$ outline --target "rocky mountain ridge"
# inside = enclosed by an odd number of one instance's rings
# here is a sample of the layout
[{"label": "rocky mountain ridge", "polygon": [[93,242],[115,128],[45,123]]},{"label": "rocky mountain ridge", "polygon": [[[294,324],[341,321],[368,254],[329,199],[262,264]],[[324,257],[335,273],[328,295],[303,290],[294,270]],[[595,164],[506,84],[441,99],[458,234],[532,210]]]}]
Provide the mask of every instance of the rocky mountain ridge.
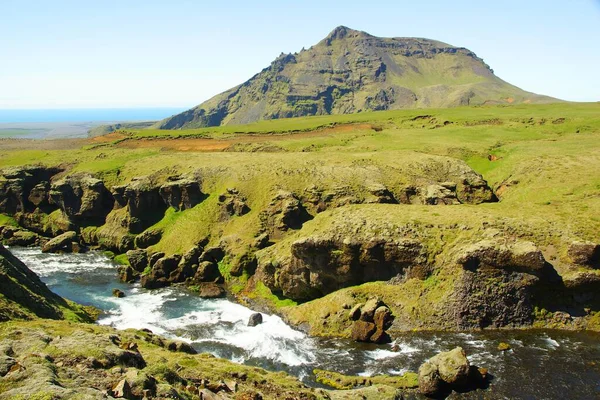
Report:
[{"label": "rocky mountain ridge", "polygon": [[429,39],[415,38],[379,38],[363,32],[340,26],[333,30],[327,37],[311,48],[294,54],[282,54],[267,67],[244,83],[214,97],[196,107],[155,124],[156,128],[167,129],[193,128],[246,123],[262,120],[316,115],[339,114],[407,108],[450,107],[466,105],[550,102],[558,100],[524,91],[499,79],[485,62],[470,50]]}]

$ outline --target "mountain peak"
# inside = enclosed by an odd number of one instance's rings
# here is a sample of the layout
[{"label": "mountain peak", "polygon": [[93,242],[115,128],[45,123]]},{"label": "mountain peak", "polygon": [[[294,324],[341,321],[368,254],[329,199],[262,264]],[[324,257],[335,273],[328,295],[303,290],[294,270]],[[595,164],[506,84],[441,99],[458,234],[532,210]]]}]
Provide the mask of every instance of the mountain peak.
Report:
[{"label": "mountain peak", "polygon": [[218,95],[190,110],[157,123],[156,127],[163,129],[193,128],[210,126],[249,123],[259,120],[285,118],[313,115],[340,114],[407,108],[446,107],[485,104],[500,104],[549,101],[548,98],[524,91],[499,79],[485,62],[468,49],[453,46],[439,41],[421,38],[382,38],[343,26],[338,26],[316,45],[298,53],[281,55],[267,67],[244,83]]},{"label": "mountain peak", "polygon": [[348,37],[357,37],[361,36],[365,37],[372,36],[364,32],[352,29],[342,25],[340,25],[330,32],[324,40],[328,44],[334,41],[344,39]]}]

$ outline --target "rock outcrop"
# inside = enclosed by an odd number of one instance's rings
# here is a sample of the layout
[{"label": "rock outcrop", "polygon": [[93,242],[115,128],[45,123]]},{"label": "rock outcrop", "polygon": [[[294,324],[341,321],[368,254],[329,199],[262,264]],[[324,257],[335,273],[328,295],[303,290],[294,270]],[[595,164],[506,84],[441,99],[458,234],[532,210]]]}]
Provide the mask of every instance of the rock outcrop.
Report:
[{"label": "rock outcrop", "polygon": [[426,264],[422,246],[418,241],[410,239],[374,239],[367,241],[318,237],[310,237],[293,242],[291,246],[291,257],[277,264],[270,261],[260,263],[257,272],[259,277],[272,291],[281,292],[284,296],[297,300],[304,301],[317,298],[342,288],[372,281],[388,280],[404,272],[407,268]]},{"label": "rock outcrop", "polygon": [[25,166],[5,169],[1,171],[0,188],[0,213],[11,215],[21,212],[31,212],[39,206],[44,206],[48,205],[48,189],[51,178],[64,170],[60,168],[36,166]]},{"label": "rock outcrop", "polygon": [[530,242],[518,241],[510,243],[502,243],[495,240],[483,240],[461,250],[457,257],[457,262],[464,270],[461,278],[456,280],[455,288],[456,320],[459,327],[463,329],[528,325],[533,322],[533,308],[532,297],[534,289],[546,265],[546,261],[540,250]]},{"label": "rock outcrop", "polygon": [[37,317],[52,319],[63,319],[66,311],[83,321],[92,321],[91,315],[82,308],[68,302],[48,289],[35,273],[30,270],[25,264],[11,254],[7,249],[0,245],[0,295],[0,322],[15,319],[29,319]]},{"label": "rock outcrop", "polygon": [[600,268],[600,244],[588,242],[575,241],[569,246],[568,251],[568,255],[572,262],[579,265],[589,266],[595,268]]},{"label": "rock outcrop", "polygon": [[420,366],[418,379],[419,383],[419,390],[422,394],[436,398],[440,397],[444,397],[452,392],[452,390],[463,392],[485,386],[487,379],[487,372],[486,370],[471,366],[465,352],[460,346],[450,351],[439,353]]},{"label": "rock outcrop", "polygon": [[106,217],[113,207],[114,201],[112,196],[102,181],[87,174],[75,174],[56,181],[51,184],[49,194],[51,204],[55,204],[67,217],[71,221],[80,226],[85,226],[92,225],[99,226],[105,223]]},{"label": "rock outcrop", "polygon": [[304,207],[300,199],[291,192],[283,191],[279,191],[272,200],[266,210],[261,213],[261,219],[264,231],[269,234],[269,237],[273,239],[280,238],[286,232],[291,229],[298,229],[302,227],[303,223],[313,218]]},{"label": "rock outcrop", "polygon": [[235,188],[228,188],[225,193],[221,194],[218,199],[220,204],[222,208],[222,214],[225,216],[242,216],[246,214],[251,210],[247,203],[247,199]]}]

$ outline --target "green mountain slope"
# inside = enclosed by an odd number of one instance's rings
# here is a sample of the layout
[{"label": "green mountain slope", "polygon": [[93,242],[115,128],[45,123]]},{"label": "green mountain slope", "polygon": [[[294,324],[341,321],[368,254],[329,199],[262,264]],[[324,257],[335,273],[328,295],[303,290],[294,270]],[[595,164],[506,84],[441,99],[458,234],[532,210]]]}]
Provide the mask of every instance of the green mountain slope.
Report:
[{"label": "green mountain slope", "polygon": [[433,107],[439,108],[465,105],[556,102],[556,99],[527,92],[507,83],[494,75],[493,70],[471,51],[432,40],[417,38],[381,38],[340,26],[315,46],[295,54],[282,54],[268,67],[244,83],[216,96],[194,108],[159,122],[153,127],[163,129],[192,128],[247,123],[259,120],[285,118],[311,115],[344,114],[369,111]]}]

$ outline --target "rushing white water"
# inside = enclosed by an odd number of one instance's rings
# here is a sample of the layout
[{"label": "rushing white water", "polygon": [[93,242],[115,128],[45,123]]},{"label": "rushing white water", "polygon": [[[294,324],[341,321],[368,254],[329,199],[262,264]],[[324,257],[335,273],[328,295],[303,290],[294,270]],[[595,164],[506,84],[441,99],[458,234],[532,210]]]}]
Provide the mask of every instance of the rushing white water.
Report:
[{"label": "rushing white water", "polygon": [[[551,332],[427,333],[407,334],[396,338],[394,345],[357,344],[346,340],[313,338],[287,325],[277,316],[263,314],[263,323],[255,327],[247,327],[248,319],[254,311],[225,299],[202,299],[179,286],[149,291],[136,284],[130,285],[117,281],[116,265],[100,252],[66,255],[42,254],[39,249],[12,248],[12,252],[38,274],[49,287],[60,295],[83,304],[93,305],[105,311],[97,323],[121,329],[132,328],[146,328],[164,336],[187,341],[199,351],[209,353],[238,362],[291,373],[310,384],[315,384],[312,369],[319,368],[355,375],[369,376],[385,373],[395,375],[417,370],[420,364],[433,355],[459,345],[465,348],[471,363],[490,368],[495,377],[493,383],[495,392],[507,398],[558,398],[568,389],[572,398],[593,398],[600,396],[600,370],[594,365],[600,357],[600,340],[596,334],[571,334]],[[505,352],[497,351],[499,341],[510,343],[512,350]],[[127,297],[119,298],[111,296],[114,287],[124,291]]]}]

